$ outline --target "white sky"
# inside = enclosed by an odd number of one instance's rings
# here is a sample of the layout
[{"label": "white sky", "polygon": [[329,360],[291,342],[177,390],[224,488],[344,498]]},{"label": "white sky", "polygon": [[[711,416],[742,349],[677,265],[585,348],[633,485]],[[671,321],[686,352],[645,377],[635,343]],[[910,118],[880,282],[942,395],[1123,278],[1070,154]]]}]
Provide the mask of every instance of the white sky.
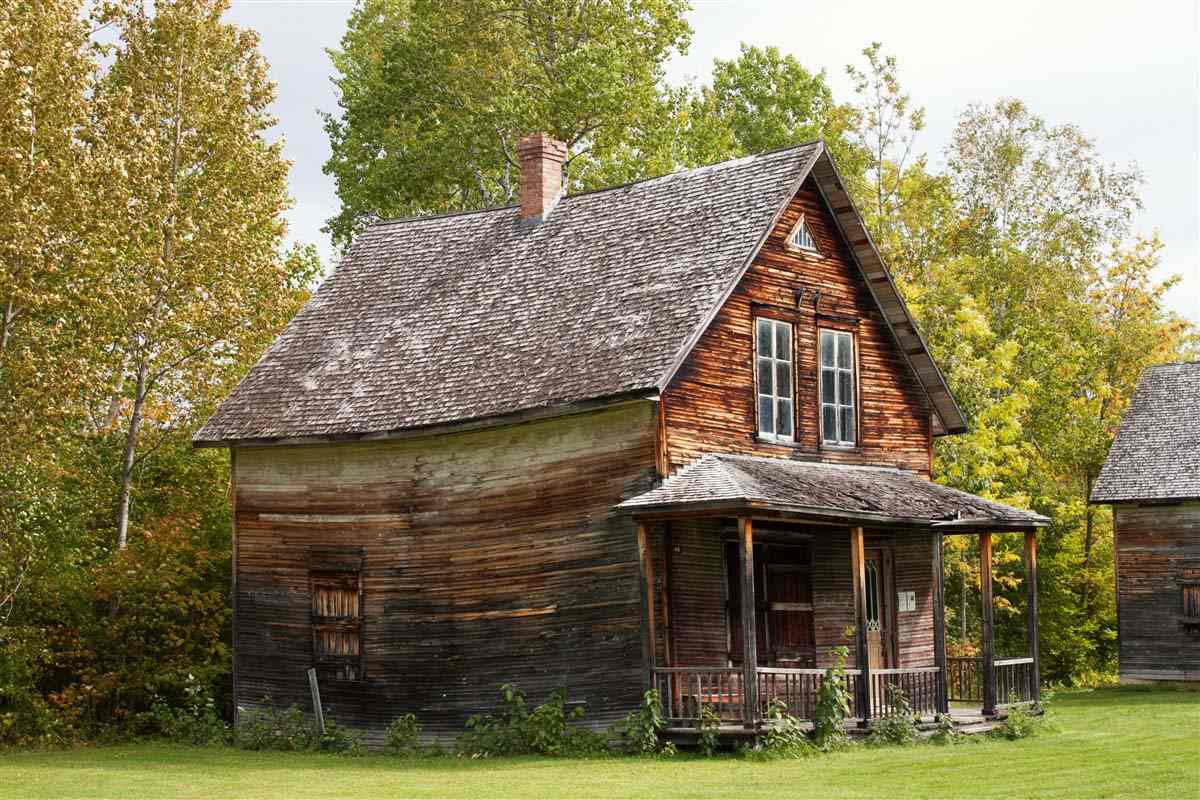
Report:
[{"label": "white sky", "polygon": [[[839,101],[852,99],[844,65],[861,62],[860,50],[875,39],[898,58],[902,84],[927,111],[926,126],[917,145],[938,162],[960,112],[969,104],[1014,95],[1052,124],[1071,122],[1095,139],[1105,159],[1123,164],[1135,160],[1145,173],[1144,211],[1135,222],[1139,232],[1158,230],[1165,244],[1163,271],[1184,276],[1170,297],[1171,307],[1200,324],[1200,21],[1195,0],[1157,0],[1135,4],[1079,0],[1008,0],[1002,3],[920,0],[902,3],[871,0],[692,0],[693,43],[687,55],[669,64],[670,80],[708,77],[713,57],[735,57],[740,42],[775,46],[797,57],[809,70],[824,69]],[[290,214],[292,238],[318,244],[327,263],[333,258],[330,243],[320,229],[338,206],[333,182],[320,171],[330,152],[317,110],[337,110],[325,48],[338,46],[353,0],[233,0],[232,22],[258,30],[280,94],[275,108],[288,157],[294,162],[289,185],[297,203]]]}]

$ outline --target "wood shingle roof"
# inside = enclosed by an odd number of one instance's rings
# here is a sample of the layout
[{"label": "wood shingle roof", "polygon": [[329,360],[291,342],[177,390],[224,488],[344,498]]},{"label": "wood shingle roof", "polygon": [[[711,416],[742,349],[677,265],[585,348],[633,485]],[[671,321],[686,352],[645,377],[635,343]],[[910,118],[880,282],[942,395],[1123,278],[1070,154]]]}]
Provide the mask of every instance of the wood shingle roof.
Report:
[{"label": "wood shingle roof", "polygon": [[1148,368],[1142,375],[1092,492],[1091,501],[1097,503],[1145,500],[1200,499],[1200,362],[1162,364]]},{"label": "wood shingle roof", "polygon": [[[548,218],[537,224],[521,221],[517,206],[374,224],[359,237],[339,266],[193,439],[197,446],[373,436],[559,408],[611,398],[653,395],[662,389],[743,273],[789,199],[820,161],[821,175],[837,177],[820,141],[616,187],[562,198]],[[966,424],[932,361],[912,364],[945,430],[963,430]],[[901,309],[904,325],[895,329],[908,357],[927,355],[897,294],[895,302],[880,302],[891,318]],[[872,291],[889,286],[875,276]]]}]

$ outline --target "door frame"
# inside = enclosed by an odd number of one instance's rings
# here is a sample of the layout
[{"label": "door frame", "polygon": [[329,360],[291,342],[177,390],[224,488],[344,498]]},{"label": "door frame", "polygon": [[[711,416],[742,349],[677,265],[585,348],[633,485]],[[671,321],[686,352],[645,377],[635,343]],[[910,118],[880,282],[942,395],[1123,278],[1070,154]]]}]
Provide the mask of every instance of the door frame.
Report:
[{"label": "door frame", "polygon": [[881,637],[881,643],[887,663],[886,668],[899,668],[898,627],[898,617],[896,606],[894,564],[895,565],[893,542],[888,541],[884,542],[873,542],[864,546],[864,560],[868,560],[867,555],[874,551],[879,551],[882,574],[882,585],[879,589],[880,602],[882,603],[881,614],[887,633],[887,637]]}]

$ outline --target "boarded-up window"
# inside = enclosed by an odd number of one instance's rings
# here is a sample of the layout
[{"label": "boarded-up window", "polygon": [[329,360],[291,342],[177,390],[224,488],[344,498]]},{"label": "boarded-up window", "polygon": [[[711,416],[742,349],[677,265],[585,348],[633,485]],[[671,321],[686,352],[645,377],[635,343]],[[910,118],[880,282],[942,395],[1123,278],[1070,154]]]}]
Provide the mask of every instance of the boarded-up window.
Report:
[{"label": "boarded-up window", "polygon": [[1183,615],[1188,618],[1196,619],[1200,619],[1200,584],[1189,584],[1183,586]]},{"label": "boarded-up window", "polygon": [[312,603],[313,657],[317,669],[327,677],[344,680],[354,680],[363,677],[362,658],[362,610],[363,598],[361,574],[362,551],[350,551],[316,551],[310,554],[310,583]]}]

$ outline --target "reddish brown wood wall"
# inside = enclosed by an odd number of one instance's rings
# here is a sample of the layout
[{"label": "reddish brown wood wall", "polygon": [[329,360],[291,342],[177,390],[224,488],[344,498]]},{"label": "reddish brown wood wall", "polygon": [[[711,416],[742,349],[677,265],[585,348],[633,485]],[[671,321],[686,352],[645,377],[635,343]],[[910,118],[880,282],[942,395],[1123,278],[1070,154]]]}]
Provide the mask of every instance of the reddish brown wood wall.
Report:
[{"label": "reddish brown wood wall", "polygon": [[617,502],[648,489],[653,481],[656,410],[650,402],[590,414],[471,433],[367,444],[239,449],[236,460],[236,702],[245,707],[269,695],[276,704],[311,707],[305,673],[313,659],[309,577],[310,552],[329,547],[362,547],[365,614],[362,634],[366,679],[351,681],[327,680],[321,687],[328,714],[340,723],[370,730],[375,740],[392,718],[414,712],[430,734],[448,738],[461,733],[466,716],[495,707],[499,685],[512,681],[539,703],[554,687],[566,686],[571,700],[588,703],[588,720],[604,725],[636,707],[643,686],[641,583],[632,521],[612,510]]},{"label": "reddish brown wood wall", "polygon": [[[670,632],[660,624],[659,658],[666,651],[665,637],[671,636],[675,666],[723,666],[728,660],[723,542],[736,536],[734,520],[709,518],[670,522],[672,552],[659,555],[660,563],[671,563],[667,574]],[[845,646],[851,650],[847,665],[854,666],[854,640],[845,633],[854,622],[848,529],[820,526],[775,526],[757,523],[755,541],[789,541],[802,538],[813,546],[813,616],[818,668],[832,666],[834,647]],[[893,553],[894,591],[915,591],[918,610],[895,614],[900,666],[926,666],[933,665],[932,534],[924,531],[867,532],[867,547],[888,545]]]},{"label": "reddish brown wood wall", "polygon": [[[750,269],[693,350],[664,394],[668,460],[676,468],[707,452],[735,452],[787,457],[795,453],[816,454],[829,461],[896,465],[928,474],[930,454],[929,414],[923,392],[900,353],[811,178],[798,193],[763,246]],[[756,441],[752,319],[759,313],[792,321],[795,327],[797,408],[795,447]],[[856,334],[860,391],[860,446],[852,451],[820,449],[818,437],[817,361],[816,338],[818,325],[853,330]],[[803,212],[822,254],[802,254],[785,244],[788,235]],[[796,308],[795,290],[802,286],[808,290],[800,310]],[[820,289],[819,315],[814,312],[813,289]]]},{"label": "reddish brown wood wall", "polygon": [[1171,505],[1151,505],[1119,504],[1115,506],[1120,673],[1123,680],[1200,680],[1200,629],[1183,625],[1182,585],[1200,583],[1200,501]]}]

